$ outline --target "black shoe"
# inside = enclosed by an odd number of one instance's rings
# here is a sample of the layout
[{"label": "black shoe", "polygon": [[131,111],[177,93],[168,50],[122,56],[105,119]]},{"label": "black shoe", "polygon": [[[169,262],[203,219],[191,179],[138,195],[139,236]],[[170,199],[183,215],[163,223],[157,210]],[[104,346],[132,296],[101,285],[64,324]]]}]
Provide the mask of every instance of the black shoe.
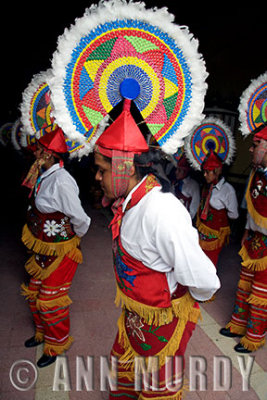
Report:
[{"label": "black shoe", "polygon": [[237,337],[241,337],[244,335],[241,335],[234,333],[230,331],[230,328],[221,328],[219,332],[221,335],[231,338]]},{"label": "black shoe", "polygon": [[51,356],[44,354],[43,354],[41,358],[38,360],[37,365],[40,369],[41,368],[48,366],[56,361],[57,356]]},{"label": "black shoe", "polygon": [[29,348],[37,346],[41,344],[42,342],[43,344],[42,340],[41,342],[36,340],[34,335],[33,337],[32,337],[29,339],[25,341],[25,344],[24,342],[25,347]]},{"label": "black shoe", "polygon": [[251,353],[251,350],[246,349],[241,343],[238,343],[234,348],[235,351],[241,353]]}]

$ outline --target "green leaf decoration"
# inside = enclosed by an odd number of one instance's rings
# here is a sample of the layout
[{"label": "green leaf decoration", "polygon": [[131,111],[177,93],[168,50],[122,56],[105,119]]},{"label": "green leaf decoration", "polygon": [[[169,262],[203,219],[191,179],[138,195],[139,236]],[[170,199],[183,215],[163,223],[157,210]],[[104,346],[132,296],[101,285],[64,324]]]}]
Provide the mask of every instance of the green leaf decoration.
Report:
[{"label": "green leaf decoration", "polygon": [[151,349],[152,347],[152,346],[146,343],[140,343],[140,345],[142,348],[142,349],[146,351]]},{"label": "green leaf decoration", "polygon": [[161,342],[166,342],[167,344],[168,340],[163,336],[158,336],[158,340]]}]

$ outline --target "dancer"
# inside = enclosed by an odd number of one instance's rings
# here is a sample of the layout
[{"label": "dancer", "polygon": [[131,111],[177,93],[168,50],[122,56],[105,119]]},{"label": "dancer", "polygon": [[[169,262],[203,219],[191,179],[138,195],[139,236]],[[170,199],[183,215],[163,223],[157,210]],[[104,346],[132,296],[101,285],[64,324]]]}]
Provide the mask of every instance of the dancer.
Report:
[{"label": "dancer", "polygon": [[58,126],[54,131],[46,134],[37,141],[37,148],[34,154],[36,159],[23,183],[26,187],[30,188],[31,204],[28,210],[27,222],[23,229],[22,241],[32,254],[25,266],[31,278],[28,286],[22,284],[22,294],[28,299],[35,326],[35,335],[25,342],[25,347],[34,347],[44,342],[44,353],[37,363],[38,367],[44,367],[54,362],[57,356],[69,348],[73,340],[69,333],[70,328],[69,311],[71,300],[68,295],[78,264],[82,262],[82,254],[80,248],[80,238],[86,234],[90,224],[90,219],[82,208],[80,200],[78,196],[79,192],[78,186],[72,176],[64,169],[62,155],[67,152],[67,148],[64,135]]},{"label": "dancer", "polygon": [[235,189],[225,179],[222,174],[223,167],[223,163],[229,164],[232,158],[234,147],[234,142],[229,128],[220,120],[213,118],[206,118],[186,139],[185,152],[193,167],[198,170],[202,170],[206,183],[202,188],[200,205],[197,213],[196,226],[199,233],[200,245],[204,251],[212,261],[215,267],[217,267],[219,255],[230,236],[230,221],[238,218],[238,204]]},{"label": "dancer", "polygon": [[250,176],[246,192],[247,214],[247,221],[244,234],[241,243],[242,247],[239,253],[242,258],[242,266],[236,296],[233,313],[230,321],[225,327],[220,330],[221,334],[228,337],[241,337],[240,342],[234,347],[235,351],[242,353],[249,353],[257,350],[265,344],[265,339],[267,323],[267,296],[266,292],[267,284],[267,128],[266,123],[262,117],[264,113],[260,111],[264,104],[263,100],[267,95],[266,87],[267,77],[267,72],[258,78],[252,81],[248,88],[242,93],[239,109],[240,114],[241,130],[243,135],[253,134],[253,144],[249,150],[252,156],[253,169]]}]

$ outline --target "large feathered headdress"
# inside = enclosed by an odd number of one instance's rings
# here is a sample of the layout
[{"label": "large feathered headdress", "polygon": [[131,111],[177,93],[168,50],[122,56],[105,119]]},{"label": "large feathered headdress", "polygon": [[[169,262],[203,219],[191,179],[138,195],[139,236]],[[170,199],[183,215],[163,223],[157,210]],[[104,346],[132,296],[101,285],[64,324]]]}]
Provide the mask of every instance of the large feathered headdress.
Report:
[{"label": "large feathered headdress", "polygon": [[204,99],[207,87],[206,80],[207,74],[202,56],[198,51],[198,42],[185,26],[179,26],[174,23],[174,16],[169,13],[165,7],[161,9],[146,9],[145,3],[121,0],[102,1],[86,10],[82,18],[76,19],[75,24],[65,31],[58,41],[58,47],[52,58],[52,76],[48,79],[56,121],[70,140],[79,142],[87,152],[92,151],[96,141],[105,128],[109,113],[125,99],[131,100],[135,105],[152,136],[166,153],[173,154],[183,144],[183,140],[194,126],[200,123],[203,118]]}]

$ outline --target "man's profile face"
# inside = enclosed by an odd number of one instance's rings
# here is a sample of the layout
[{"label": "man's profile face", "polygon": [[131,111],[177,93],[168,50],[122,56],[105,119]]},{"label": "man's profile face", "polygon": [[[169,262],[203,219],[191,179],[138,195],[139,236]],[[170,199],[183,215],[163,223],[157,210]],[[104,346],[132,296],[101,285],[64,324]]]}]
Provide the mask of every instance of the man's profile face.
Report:
[{"label": "man's profile face", "polygon": [[96,173],[95,178],[100,184],[102,191],[103,189],[104,195],[109,199],[113,201],[114,197],[112,189],[112,170],[111,163],[107,161],[104,157],[104,156],[99,153],[95,152],[95,164],[97,168],[97,172]]}]

